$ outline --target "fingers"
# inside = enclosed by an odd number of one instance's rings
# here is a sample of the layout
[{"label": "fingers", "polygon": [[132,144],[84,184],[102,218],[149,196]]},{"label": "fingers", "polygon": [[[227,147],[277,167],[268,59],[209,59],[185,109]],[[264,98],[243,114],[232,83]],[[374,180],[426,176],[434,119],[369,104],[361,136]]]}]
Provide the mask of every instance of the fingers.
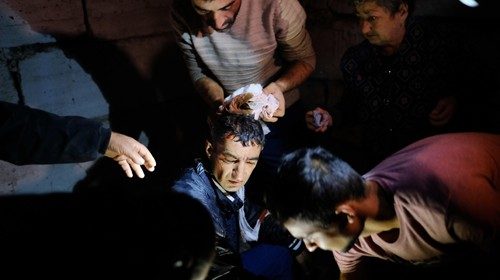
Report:
[{"label": "fingers", "polygon": [[118,162],[118,163],[124,171],[127,177],[132,178],[133,176],[133,174],[130,166],[128,162],[127,161],[127,157],[126,157],[122,155],[114,158],[114,160]]},{"label": "fingers", "polygon": [[135,152],[126,153],[127,161],[131,167],[140,178],[145,177],[141,167],[142,164],[149,171],[151,172],[155,170],[156,162],[152,154],[146,147],[141,144],[137,144],[137,151]]},{"label": "fingers", "polygon": [[323,133],[324,132],[333,124],[333,120],[331,116],[327,111],[322,109],[318,107],[314,110],[310,111],[308,111],[305,115],[306,126],[311,130],[315,132],[319,132]]},{"label": "fingers", "polygon": [[308,111],[305,116],[306,126],[307,124],[308,129],[315,131],[316,129],[316,125],[315,127],[314,122],[313,111]]},{"label": "fingers", "polygon": [[144,178],[145,176],[145,175],[141,167],[141,165],[137,164],[133,161],[129,159],[126,160],[126,161],[131,168],[139,178]]},{"label": "fingers", "polygon": [[444,114],[432,116],[429,117],[429,122],[434,126],[440,126],[444,125],[449,122],[450,118],[451,120],[452,114],[447,113],[449,114]]},{"label": "fingers", "polygon": [[[151,172],[154,171],[156,164],[156,162],[153,156],[148,149],[140,149],[138,152],[139,154],[142,158],[144,162],[143,163],[143,164],[147,170]],[[134,162],[137,164],[142,165],[138,162]]]},{"label": "fingers", "polygon": [[253,93],[243,93],[232,98],[230,101],[223,104],[224,110],[231,113],[235,114],[239,114],[248,115],[252,113],[252,111],[248,104],[249,100],[253,97]]},{"label": "fingers", "polygon": [[145,176],[141,166],[144,165],[147,170],[154,171],[156,165],[156,161],[150,151],[141,143],[133,138],[123,134],[112,132],[105,156],[112,158],[120,165],[128,177],[133,177],[134,172],[138,177],[142,178]]},{"label": "fingers", "polygon": [[267,112],[265,110],[261,112],[260,117],[263,121],[268,122],[275,122],[279,119],[273,115],[271,115]]},{"label": "fingers", "polygon": [[285,115],[285,111],[286,105],[283,93],[281,92],[276,92],[278,93],[273,93],[273,95],[278,101],[279,106],[275,112],[274,115],[276,117],[282,117]]},{"label": "fingers", "polygon": [[455,97],[451,96],[447,96],[440,99],[435,107],[429,115],[429,121],[432,125],[437,126],[441,126],[446,124],[451,119],[455,112],[456,106],[456,101]]},{"label": "fingers", "polygon": [[434,120],[442,119],[444,117],[445,113],[445,107],[437,107],[429,114],[429,118],[433,119]]},{"label": "fingers", "polygon": [[[128,157],[124,155],[121,155],[114,158],[114,160],[118,162],[118,163],[124,171],[127,177],[132,178],[134,173],[140,178],[144,178],[145,176],[140,164],[135,163],[133,160]],[[154,166],[153,169],[154,171]]]},{"label": "fingers", "polygon": [[270,118],[266,117],[261,117],[261,119],[265,122],[275,122],[279,119],[275,117],[268,117]]},{"label": "fingers", "polygon": [[141,155],[141,151],[144,152],[144,149],[143,151],[139,145],[137,148],[137,151],[133,151],[127,152],[125,150],[124,156],[128,157],[131,160],[136,164],[140,165],[144,165],[145,163],[145,158],[144,160],[142,153]]},{"label": "fingers", "polygon": [[285,111],[284,108],[279,107],[274,113],[273,116],[276,117],[283,117],[285,115]]},{"label": "fingers", "polygon": [[451,117],[439,116],[437,117],[431,117],[429,118],[429,122],[434,126],[442,126],[446,124],[449,120]]},{"label": "fingers", "polygon": [[446,124],[450,120],[454,113],[454,108],[449,106],[437,106],[429,115],[429,122],[434,126],[441,126]]}]

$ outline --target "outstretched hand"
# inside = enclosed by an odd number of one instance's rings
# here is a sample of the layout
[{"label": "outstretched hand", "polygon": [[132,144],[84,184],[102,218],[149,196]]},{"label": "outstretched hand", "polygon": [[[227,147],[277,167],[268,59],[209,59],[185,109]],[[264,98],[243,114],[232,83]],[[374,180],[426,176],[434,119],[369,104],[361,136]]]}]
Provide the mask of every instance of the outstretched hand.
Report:
[{"label": "outstretched hand", "polygon": [[134,173],[140,178],[144,178],[145,175],[141,167],[143,165],[150,172],[154,171],[156,165],[156,161],[148,149],[142,144],[133,138],[120,133],[112,132],[108,146],[105,153],[105,156],[112,158],[120,165],[128,177],[132,178]]}]

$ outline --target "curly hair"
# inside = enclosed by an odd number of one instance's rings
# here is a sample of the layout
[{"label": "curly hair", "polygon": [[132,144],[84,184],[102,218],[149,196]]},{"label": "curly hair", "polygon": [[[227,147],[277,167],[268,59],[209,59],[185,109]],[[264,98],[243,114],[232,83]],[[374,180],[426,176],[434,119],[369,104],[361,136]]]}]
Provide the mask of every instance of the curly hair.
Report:
[{"label": "curly hair", "polygon": [[225,139],[231,136],[234,137],[234,140],[240,142],[245,146],[252,145],[259,145],[263,147],[265,143],[265,137],[261,123],[253,118],[253,116],[240,115],[236,114],[225,113],[212,119],[210,123],[210,131],[209,140],[214,144],[219,143],[223,143]]}]

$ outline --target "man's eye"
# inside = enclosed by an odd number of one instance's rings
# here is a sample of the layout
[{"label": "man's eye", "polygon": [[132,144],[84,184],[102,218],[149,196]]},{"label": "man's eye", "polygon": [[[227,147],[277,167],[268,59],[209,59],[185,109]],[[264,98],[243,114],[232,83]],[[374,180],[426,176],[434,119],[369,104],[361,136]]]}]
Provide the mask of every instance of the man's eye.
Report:
[{"label": "man's eye", "polygon": [[230,159],[224,158],[221,160],[225,163],[231,164],[235,164],[239,162],[238,161],[237,159]]},{"label": "man's eye", "polygon": [[210,13],[210,11],[204,10],[202,10],[196,9],[196,12],[200,15],[208,15],[206,14]]},{"label": "man's eye", "polygon": [[370,16],[368,19],[369,22],[374,22],[377,18],[374,16]]},{"label": "man's eye", "polygon": [[246,163],[249,165],[256,165],[257,163],[257,161],[247,161]]}]

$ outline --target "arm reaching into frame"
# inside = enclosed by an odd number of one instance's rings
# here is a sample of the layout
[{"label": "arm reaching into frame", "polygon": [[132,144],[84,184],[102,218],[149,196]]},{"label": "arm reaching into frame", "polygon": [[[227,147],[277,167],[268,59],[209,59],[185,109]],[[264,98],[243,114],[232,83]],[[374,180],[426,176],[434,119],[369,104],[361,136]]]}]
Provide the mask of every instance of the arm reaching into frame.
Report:
[{"label": "arm reaching into frame", "polygon": [[156,165],[156,161],[148,149],[141,143],[131,137],[115,132],[111,132],[111,135],[109,143],[104,154],[106,156],[112,158],[117,161],[129,178],[133,177],[133,172],[140,178],[144,178],[145,175],[141,167],[143,165],[150,172],[154,171]]}]

